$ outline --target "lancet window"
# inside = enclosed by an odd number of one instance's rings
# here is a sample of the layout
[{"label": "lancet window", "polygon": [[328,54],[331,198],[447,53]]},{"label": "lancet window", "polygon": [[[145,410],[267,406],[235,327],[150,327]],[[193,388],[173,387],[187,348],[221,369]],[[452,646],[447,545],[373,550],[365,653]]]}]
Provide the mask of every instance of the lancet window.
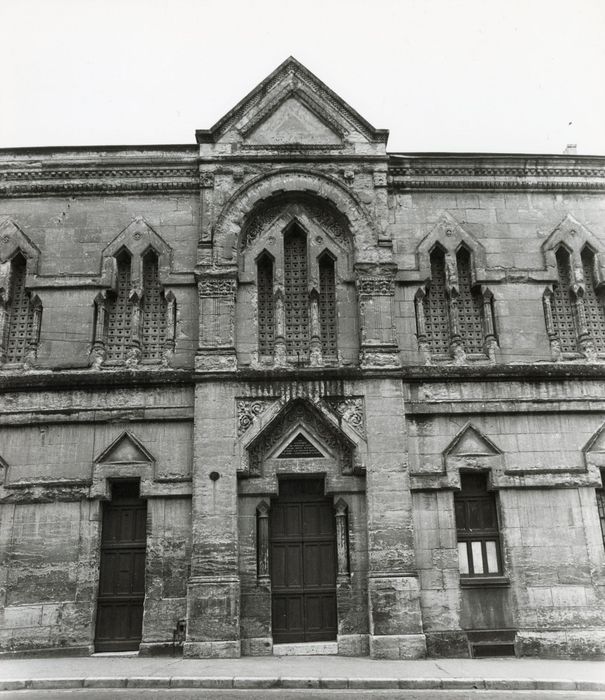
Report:
[{"label": "lancet window", "polygon": [[3,329],[2,336],[4,353],[4,360],[8,363],[15,363],[27,361],[28,354],[35,351],[39,338],[42,307],[38,298],[32,298],[26,288],[26,260],[22,253],[18,252],[13,258],[11,262],[9,293],[7,299],[2,301],[2,317]]},{"label": "lancet window", "polygon": [[325,253],[319,260],[319,312],[321,335],[321,340],[322,352],[324,357],[335,357],[337,352],[336,308],[335,265],[334,260],[329,254]]},{"label": "lancet window", "polygon": [[154,250],[149,250],[143,258],[143,288],[142,311],[142,361],[161,361],[166,333],[166,303],[162,286],[159,279],[158,268],[158,258]]},{"label": "lancet window", "polygon": [[306,232],[297,222],[293,222],[283,230],[279,242],[271,249],[282,263],[277,264],[273,255],[266,250],[262,251],[256,261],[258,352],[261,358],[272,357],[277,363],[320,364],[326,360],[331,361],[337,357],[337,328],[336,257],[328,250],[312,252]]},{"label": "lancet window", "polygon": [[122,251],[117,257],[116,261],[117,267],[117,279],[115,292],[109,294],[107,302],[107,334],[106,339],[107,361],[112,362],[124,361],[131,343],[131,307],[129,301],[129,297],[131,286],[131,257],[126,251]]},{"label": "lancet window", "polygon": [[490,291],[474,284],[472,254],[464,245],[460,246],[455,255],[436,243],[429,256],[430,266],[430,279],[425,287],[416,294],[416,311],[419,346],[431,360],[447,361],[452,358],[458,360],[469,357],[479,359],[488,357],[492,359],[496,342],[493,305],[493,297]]},{"label": "lancet window", "polygon": [[274,348],[275,326],[274,328],[275,320],[273,290],[273,260],[268,254],[264,253],[259,259],[257,263],[258,301],[258,327],[259,353],[263,355],[268,355],[273,354]]},{"label": "lancet window", "polygon": [[[97,369],[103,364],[129,364],[165,362],[174,349],[176,329],[176,302],[172,292],[165,293],[159,274],[159,256],[151,247],[139,258],[126,249],[119,251],[115,257],[116,269],[116,282],[113,290],[100,293],[95,300],[95,336],[91,361]],[[137,278],[133,278],[133,268],[136,272]]]},{"label": "lancet window", "polygon": [[448,301],[446,287],[445,250],[438,246],[433,249],[430,256],[431,278],[428,284],[424,298],[424,312],[426,328],[426,340],[431,353],[444,354],[449,351],[450,343],[450,335]]},{"label": "lancet window", "polygon": [[296,226],[292,226],[284,235],[284,299],[287,354],[304,357],[308,352],[309,346],[309,300],[306,235]]},{"label": "lancet window", "polygon": [[458,252],[456,258],[458,277],[458,318],[459,326],[458,331],[467,353],[480,353],[484,351],[485,336],[483,320],[483,299],[480,291],[472,286],[471,265],[471,257],[469,251],[463,247]]},{"label": "lancet window", "polygon": [[545,293],[544,300],[547,332],[558,353],[573,355],[584,353],[605,352],[605,300],[602,291],[598,288],[595,270],[596,261],[594,251],[586,244],[578,256],[582,271],[579,276],[574,273],[574,253],[561,244],[555,252],[557,282]]}]

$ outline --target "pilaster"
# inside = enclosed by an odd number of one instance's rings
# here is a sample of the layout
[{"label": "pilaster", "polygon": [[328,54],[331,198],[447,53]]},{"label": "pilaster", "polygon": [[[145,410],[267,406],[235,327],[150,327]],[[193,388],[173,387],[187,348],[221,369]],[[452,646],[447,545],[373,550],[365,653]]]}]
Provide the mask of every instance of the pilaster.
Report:
[{"label": "pilaster", "polygon": [[394,295],[396,266],[392,264],[374,266],[370,269],[358,264],[356,268],[357,279],[356,280],[360,314],[361,341],[360,346],[360,363],[362,368],[389,367],[400,367],[394,319]]},{"label": "pilaster", "polygon": [[369,562],[368,581],[368,600],[370,631],[370,653],[372,657],[396,659],[423,657],[426,653],[426,644],[423,632],[420,602],[420,593],[415,560],[413,512],[406,455],[405,418],[401,382],[386,379],[371,381],[366,394],[367,424],[369,440],[369,459],[367,467],[367,497]]}]

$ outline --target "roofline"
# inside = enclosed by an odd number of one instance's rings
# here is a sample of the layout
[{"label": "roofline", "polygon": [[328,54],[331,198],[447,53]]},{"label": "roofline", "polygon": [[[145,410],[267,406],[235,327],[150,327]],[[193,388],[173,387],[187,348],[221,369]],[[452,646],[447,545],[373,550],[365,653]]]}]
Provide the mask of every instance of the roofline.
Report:
[{"label": "roofline", "polygon": [[213,143],[216,139],[216,135],[234,115],[248,102],[257,95],[267,91],[267,86],[276,76],[290,65],[294,66],[302,73],[320,85],[323,90],[343,105],[355,119],[377,139],[386,143],[389,133],[389,129],[377,129],[311,71],[293,56],[290,56],[260,82],[209,129],[197,129],[195,133],[197,143]]},{"label": "roofline", "polygon": [[440,151],[438,152],[387,152],[388,158],[407,158],[411,159],[420,158],[526,158],[559,158],[568,160],[589,159],[600,159],[605,160],[605,155],[595,154],[534,153],[530,152],[464,152],[450,151],[444,152]]},{"label": "roofline", "polygon": [[79,151],[100,151],[147,150],[158,150],[169,151],[190,150],[196,154],[198,150],[197,144],[193,143],[187,144],[125,144],[121,145],[111,144],[105,145],[97,144],[93,145],[53,146],[32,146],[0,147],[0,154],[5,153],[15,153],[17,154],[34,152],[37,153],[45,153]]}]

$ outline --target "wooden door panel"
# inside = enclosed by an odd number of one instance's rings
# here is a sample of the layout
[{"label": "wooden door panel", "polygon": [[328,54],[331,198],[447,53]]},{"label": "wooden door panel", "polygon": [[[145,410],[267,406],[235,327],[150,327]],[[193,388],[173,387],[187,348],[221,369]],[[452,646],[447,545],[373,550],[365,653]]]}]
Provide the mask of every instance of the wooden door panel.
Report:
[{"label": "wooden door panel", "polygon": [[273,636],[275,643],[288,642],[329,640],[336,638],[336,594],[335,519],[331,500],[320,495],[323,491],[323,485],[310,484],[308,479],[298,493],[296,485],[291,482],[283,490],[287,495],[273,503],[271,511],[271,570],[272,592]]},{"label": "wooden door panel", "polygon": [[145,581],[146,505],[144,501],[131,495],[120,497],[120,488],[111,503],[104,504],[99,583],[95,640],[96,651],[112,651],[137,650],[141,639]]}]

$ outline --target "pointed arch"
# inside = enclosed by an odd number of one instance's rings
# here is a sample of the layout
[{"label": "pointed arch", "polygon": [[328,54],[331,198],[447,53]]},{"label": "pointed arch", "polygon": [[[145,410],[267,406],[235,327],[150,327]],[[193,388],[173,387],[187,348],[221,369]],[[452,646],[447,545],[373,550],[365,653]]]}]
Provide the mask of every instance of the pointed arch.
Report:
[{"label": "pointed arch", "polygon": [[[301,435],[325,457],[336,460],[342,474],[352,474],[355,467],[355,456],[356,442],[340,429],[336,421],[330,421],[321,409],[305,399],[294,399],[284,406],[278,407],[275,413],[269,416],[245,445],[248,462],[248,476],[261,476],[265,460],[278,457],[297,436]],[[311,461],[311,469],[316,470],[317,460]]]}]

